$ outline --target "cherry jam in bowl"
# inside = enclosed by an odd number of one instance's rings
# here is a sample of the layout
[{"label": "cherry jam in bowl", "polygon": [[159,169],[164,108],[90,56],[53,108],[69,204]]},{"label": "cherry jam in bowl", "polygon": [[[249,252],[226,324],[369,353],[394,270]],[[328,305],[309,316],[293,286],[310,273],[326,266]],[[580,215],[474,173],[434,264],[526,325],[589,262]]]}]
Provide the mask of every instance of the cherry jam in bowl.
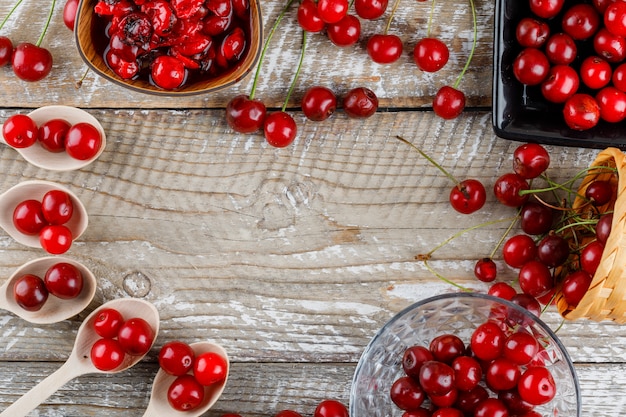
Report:
[{"label": "cherry jam in bowl", "polygon": [[86,64],[98,75],[114,83],[134,91],[163,96],[184,96],[208,93],[234,85],[247,76],[259,59],[262,39],[262,21],[259,0],[191,0],[187,1],[167,0],[80,0],[77,11],[74,34],[79,54]]},{"label": "cherry jam in bowl", "polygon": [[[366,347],[359,361],[353,378],[350,396],[350,416],[379,417],[424,416],[505,415],[581,417],[581,395],[575,368],[565,348],[551,329],[537,317],[524,308],[505,300],[490,295],[477,293],[454,293],[432,297],[413,304],[396,315],[379,330]],[[502,414],[505,407],[508,414]]]}]

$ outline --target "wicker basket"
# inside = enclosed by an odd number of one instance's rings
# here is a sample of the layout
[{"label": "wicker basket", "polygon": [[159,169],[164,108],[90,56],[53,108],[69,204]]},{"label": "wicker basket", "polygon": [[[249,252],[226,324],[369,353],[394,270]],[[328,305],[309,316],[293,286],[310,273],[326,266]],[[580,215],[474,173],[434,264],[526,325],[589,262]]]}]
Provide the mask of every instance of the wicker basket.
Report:
[{"label": "wicker basket", "polygon": [[[561,294],[557,292],[556,301],[557,309],[564,318],[572,320],[579,319],[587,319],[595,321],[610,320],[620,323],[626,323],[626,155],[617,148],[607,148],[599,153],[596,159],[591,166],[588,174],[583,180],[578,190],[578,195],[584,195],[587,187],[593,180],[608,180],[612,181],[616,190],[616,199],[598,209],[602,213],[608,210],[614,210],[611,232],[607,240],[598,269],[594,275],[589,289],[577,306],[570,306]],[[572,208],[582,213],[584,209],[585,201],[581,198],[576,198]],[[617,168],[617,174],[613,171],[600,168],[596,170],[592,168],[603,166]]]}]

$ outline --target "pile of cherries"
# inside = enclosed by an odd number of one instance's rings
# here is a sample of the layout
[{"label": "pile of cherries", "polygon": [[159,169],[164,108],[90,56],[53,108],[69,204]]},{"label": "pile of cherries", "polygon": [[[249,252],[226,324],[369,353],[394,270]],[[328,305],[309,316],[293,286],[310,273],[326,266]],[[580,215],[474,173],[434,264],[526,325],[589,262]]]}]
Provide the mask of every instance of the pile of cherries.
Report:
[{"label": "pile of cherries", "polygon": [[514,416],[525,417],[537,417],[542,416],[534,408],[548,403],[556,396],[557,388],[552,374],[544,359],[542,340],[520,323],[511,326],[510,319],[491,318],[474,329],[469,341],[464,341],[456,335],[447,333],[437,336],[431,340],[429,346],[416,345],[408,347],[404,352],[402,358],[403,375],[395,380],[390,389],[390,399],[405,412],[402,417],[463,417],[469,415],[476,417]]},{"label": "pile of cherries", "polygon": [[79,160],[88,160],[94,157],[100,150],[102,146],[102,137],[98,129],[90,123],[82,122],[71,124],[63,119],[57,118],[49,120],[38,126],[30,116],[18,113],[11,116],[4,121],[2,128],[3,138],[8,145],[17,149],[27,148],[38,144],[47,151],[54,153],[66,152],[69,157]]},{"label": "pile of cherries", "polygon": [[112,71],[122,79],[143,79],[165,90],[179,89],[196,81],[214,78],[232,71],[241,61],[250,46],[250,6],[248,0],[121,0],[117,1],[99,0],[94,7],[95,13],[99,17],[94,38],[102,37],[107,39],[106,45],[95,45]]},{"label": "pile of cherries", "polygon": [[557,0],[550,1],[528,0],[531,15],[521,18],[516,24],[516,39],[521,50],[513,62],[513,74],[519,82],[534,89],[538,89],[542,98],[549,103],[562,107],[563,116],[567,125],[573,130],[587,130],[597,125],[601,119],[612,124],[626,119],[626,5],[623,1],[595,0],[590,2]]},{"label": "pile of cherries", "polygon": [[[349,413],[346,406],[340,401],[333,399],[327,399],[321,401],[316,407],[312,416],[313,417],[349,417]],[[273,415],[276,417],[302,417],[304,416],[300,413],[290,409],[284,409]],[[220,417],[244,417],[239,414],[229,413],[228,414],[224,414]]]},{"label": "pile of cherries", "polygon": [[170,405],[177,411],[187,411],[194,410],[202,404],[205,396],[205,388],[213,386],[224,381],[229,373],[227,360],[219,353],[208,351],[196,355],[192,347],[183,341],[172,341],[163,345],[159,352],[158,361],[161,369],[166,373],[176,377],[168,389],[167,398]]},{"label": "pile of cherries", "polygon": [[71,264],[66,262],[58,262],[48,268],[45,273],[44,279],[34,274],[25,274],[16,279],[13,288],[13,293],[16,303],[22,308],[28,311],[39,311],[47,301],[50,294],[64,300],[76,298],[81,292],[83,288],[83,278],[82,274],[78,268]]},{"label": "pile of cherries", "polygon": [[103,371],[109,371],[118,368],[124,361],[126,355],[139,356],[146,354],[150,349],[156,336],[155,332],[148,322],[139,317],[135,317],[126,319],[118,310],[111,308],[103,308],[98,313],[93,323],[93,329],[100,338],[91,346],[90,359],[96,368]]},{"label": "pile of cherries", "polygon": [[18,231],[26,235],[38,235],[42,248],[50,254],[58,255],[66,252],[71,246],[73,239],[72,232],[67,225],[74,212],[73,202],[69,194],[62,190],[50,190],[44,194],[41,200],[31,199],[24,200],[17,204],[13,212],[12,218],[13,224]]}]

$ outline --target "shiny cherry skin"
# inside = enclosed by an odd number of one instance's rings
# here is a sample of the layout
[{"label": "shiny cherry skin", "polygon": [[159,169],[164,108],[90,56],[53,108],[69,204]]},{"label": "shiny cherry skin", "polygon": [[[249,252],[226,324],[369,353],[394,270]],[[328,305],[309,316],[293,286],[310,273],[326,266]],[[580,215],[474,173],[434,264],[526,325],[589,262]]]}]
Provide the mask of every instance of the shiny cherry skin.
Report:
[{"label": "shiny cherry skin", "polygon": [[321,86],[313,86],[306,90],[301,102],[301,106],[303,113],[309,120],[316,121],[322,121],[328,119],[336,111],[337,105],[337,98],[333,91],[328,88]]},{"label": "shiny cherry skin", "polygon": [[607,86],[596,93],[595,98],[598,104],[600,111],[600,118],[610,123],[618,123],[626,119],[626,92],[620,90],[612,86]]},{"label": "shiny cherry skin", "polygon": [[418,382],[412,378],[407,376],[403,376],[395,380],[392,385],[390,391],[390,397],[396,406],[402,410],[411,410],[419,408],[423,403],[426,398],[426,394]]},{"label": "shiny cherry skin", "polygon": [[239,133],[253,133],[259,131],[263,126],[266,116],[266,107],[260,100],[252,99],[246,95],[237,95],[228,102],[226,109],[226,120],[229,126],[235,131]]},{"label": "shiny cherry skin", "polygon": [[562,10],[565,0],[530,0],[529,3],[531,12],[537,16],[545,19],[549,19],[554,17]]},{"label": "shiny cherry skin", "polygon": [[465,352],[465,344],[458,336],[451,334],[442,334],[432,339],[429,345],[429,349],[432,353],[435,360],[449,364],[457,357],[463,355]]},{"label": "shiny cherry skin", "polygon": [[569,98],[577,92],[580,86],[580,78],[577,71],[569,65],[555,65],[550,68],[548,75],[541,84],[541,92],[544,98],[550,102],[555,103],[563,103]]},{"label": "shiny cherry skin", "polygon": [[482,282],[492,282],[496,279],[497,275],[497,266],[493,259],[489,258],[482,258],[476,262],[474,269],[474,275]]},{"label": "shiny cherry skin", "polygon": [[521,290],[525,293],[536,298],[543,296],[551,290],[554,286],[554,280],[553,280],[550,268],[542,262],[535,260],[531,260],[523,265],[519,270],[518,281]]},{"label": "shiny cherry skin", "polygon": [[58,255],[62,254],[68,251],[71,246],[73,238],[71,230],[66,225],[45,225],[39,233],[39,240],[42,247],[45,251],[51,254]]},{"label": "shiny cherry skin", "polygon": [[523,330],[519,330],[507,336],[503,350],[503,357],[521,366],[529,364],[536,356],[539,350],[539,345],[535,336]]},{"label": "shiny cherry skin", "polygon": [[618,65],[613,71],[612,78],[612,85],[616,88],[623,92],[626,92],[626,63]]},{"label": "shiny cherry skin", "polygon": [[168,388],[167,397],[169,403],[172,408],[181,412],[193,410],[200,406],[200,405],[204,399],[205,391],[203,386],[190,374],[186,374],[176,378]]},{"label": "shiny cherry skin", "polygon": [[413,52],[413,59],[418,68],[426,72],[434,72],[438,71],[445,66],[449,59],[449,50],[446,44],[436,38],[430,37],[426,37],[419,40],[414,47]]},{"label": "shiny cherry skin", "polygon": [[604,58],[597,56],[589,56],[583,60],[579,68],[580,80],[588,87],[595,90],[603,88],[611,81],[612,73],[611,65]]},{"label": "shiny cherry skin", "polygon": [[43,214],[41,202],[39,200],[29,199],[19,203],[14,210],[13,215],[13,224],[19,232],[28,235],[35,235],[39,234],[43,227],[47,225],[47,222]]},{"label": "shiny cherry skin", "polygon": [[327,399],[321,401],[317,406],[314,412],[313,417],[349,417],[349,414],[347,408],[344,404],[337,400],[331,399]]},{"label": "shiny cherry skin", "polygon": [[577,58],[578,48],[574,40],[568,34],[562,33],[556,33],[551,35],[546,42],[544,50],[549,62],[556,65],[569,65]]},{"label": "shiny cherry skin", "polygon": [[444,395],[454,388],[454,371],[451,366],[439,361],[433,360],[423,364],[420,370],[419,383],[424,391],[429,395]]},{"label": "shiny cherry skin", "polygon": [[461,91],[453,87],[447,85],[440,88],[436,94],[433,103],[433,110],[436,115],[447,120],[453,119],[459,116],[464,110],[466,101],[465,94]]},{"label": "shiny cherry skin", "polygon": [[180,376],[186,374],[191,370],[192,370],[195,358],[195,354],[191,346],[184,342],[180,341],[170,341],[163,345],[159,351],[158,360],[160,366],[163,371],[174,376]]},{"label": "shiny cherry skin", "polygon": [[312,0],[302,0],[298,8],[297,15],[297,20],[302,29],[308,32],[315,33],[321,32],[326,26],[326,22],[323,21],[320,16],[318,11],[317,4]]},{"label": "shiny cherry skin", "polygon": [[151,79],[157,86],[167,90],[173,90],[179,88],[184,82],[187,74],[185,67],[182,61],[172,56],[161,55],[154,60],[151,67]]},{"label": "shiny cherry skin", "polygon": [[216,352],[205,352],[196,356],[193,366],[193,374],[200,384],[204,386],[209,386],[225,380],[228,374],[228,365],[226,359]]},{"label": "shiny cherry skin", "polygon": [[563,111],[564,119],[568,127],[574,130],[582,131],[590,129],[596,126],[600,119],[600,107],[595,98],[588,94],[584,93],[576,93],[564,102]]},{"label": "shiny cherry skin", "polygon": [[475,409],[472,417],[509,417],[509,412],[505,404],[500,400],[496,398],[488,398],[479,403]]},{"label": "shiny cherry skin", "polygon": [[266,141],[272,146],[278,148],[283,148],[291,144],[294,140],[297,134],[297,126],[295,121],[291,115],[283,111],[276,111],[267,116],[264,123],[264,133]]},{"label": "shiny cherry skin", "polygon": [[28,311],[39,311],[47,301],[49,292],[45,285],[44,281],[38,276],[31,274],[25,274],[16,280],[13,286],[13,293],[16,303],[22,308]]},{"label": "shiny cherry skin", "polygon": [[386,10],[388,6],[388,0],[355,0],[354,3],[355,12],[360,18],[368,20],[373,20],[378,18],[382,16]]},{"label": "shiny cherry skin", "polygon": [[14,49],[12,41],[8,37],[4,36],[0,36],[0,67],[5,66],[11,62],[12,55]]},{"label": "shiny cherry skin", "polygon": [[368,54],[373,61],[380,64],[389,64],[395,62],[401,57],[403,50],[403,42],[397,35],[389,34],[373,34],[368,41],[366,47]]},{"label": "shiny cherry skin", "polygon": [[354,15],[348,14],[337,22],[328,24],[326,30],[327,35],[330,41],[335,45],[341,47],[346,47],[354,45],[358,42],[361,32],[361,24],[359,19]]},{"label": "shiny cherry skin", "polygon": [[96,368],[102,371],[111,371],[119,367],[124,360],[125,354],[119,342],[115,339],[100,338],[92,346],[90,353],[90,357],[91,361]]},{"label": "shiny cherry skin", "polygon": [[533,405],[542,405],[552,400],[556,394],[556,384],[550,370],[542,366],[532,366],[527,368],[520,378],[518,385],[518,390],[522,399]]},{"label": "shiny cherry skin", "polygon": [[565,263],[570,254],[569,244],[563,236],[555,233],[550,233],[542,238],[537,245],[537,259],[549,267],[556,267]]},{"label": "shiny cherry skin", "polygon": [[511,300],[518,292],[509,284],[505,282],[495,282],[488,290],[488,294],[497,297],[507,300]]},{"label": "shiny cherry skin", "polygon": [[526,233],[530,235],[542,235],[548,232],[552,228],[554,217],[554,213],[552,208],[546,205],[533,201],[528,201],[520,208],[520,228]]},{"label": "shiny cherry skin", "polygon": [[619,36],[617,36],[608,31],[605,27],[601,27],[596,33],[593,38],[593,46],[596,53],[611,63],[618,63],[624,60],[626,56],[626,38]]},{"label": "shiny cherry skin", "polygon": [[593,278],[589,273],[583,270],[575,271],[569,274],[564,278],[561,291],[566,302],[571,306],[577,306],[585,295],[591,284]]},{"label": "shiny cherry skin", "polygon": [[454,379],[456,388],[462,391],[469,391],[475,388],[481,382],[483,375],[483,371],[479,362],[473,357],[464,355],[455,358],[451,365],[454,371],[455,378]]},{"label": "shiny cherry skin", "polygon": [[608,4],[603,14],[603,23],[605,28],[614,35],[623,37],[626,36],[626,5],[621,2],[615,2]]},{"label": "shiny cherry skin", "polygon": [[611,213],[606,213],[601,216],[596,224],[596,239],[602,243],[606,244],[612,228],[613,214]]},{"label": "shiny cherry skin", "polygon": [[42,210],[45,220],[50,224],[54,224],[58,225],[67,223],[72,217],[74,208],[72,200],[69,195],[69,194],[61,190],[51,190],[46,192],[42,198],[41,203]]},{"label": "shiny cherry skin", "polygon": [[317,2],[318,12],[321,19],[325,22],[329,24],[337,23],[346,16],[348,12],[349,4],[348,0],[320,0]]},{"label": "shiny cherry skin", "polygon": [[598,206],[603,206],[611,201],[614,195],[614,191],[611,182],[603,180],[595,180],[589,184],[585,190],[585,197],[592,202],[593,205]]},{"label": "shiny cherry skin", "polygon": [[497,179],[494,185],[494,194],[498,201],[499,201],[506,206],[513,207],[519,207],[528,201],[529,197],[528,194],[522,194],[521,192],[531,189],[526,179],[516,173],[506,173]]},{"label": "shiny cherry skin", "polygon": [[596,272],[599,266],[605,247],[604,243],[600,242],[598,239],[589,243],[581,250],[580,257],[580,265],[581,269],[593,276]]},{"label": "shiny cherry skin", "polygon": [[477,358],[484,361],[490,361],[500,356],[504,348],[506,337],[499,325],[494,322],[489,321],[479,325],[473,332],[470,339],[470,346],[472,351]]},{"label": "shiny cherry skin", "polygon": [[513,268],[521,268],[526,263],[534,259],[537,254],[537,247],[535,242],[528,234],[517,234],[507,239],[502,248],[502,253],[503,259],[507,265]]},{"label": "shiny cherry skin", "polygon": [[463,214],[470,214],[477,211],[483,207],[486,201],[486,192],[484,186],[480,181],[473,179],[467,179],[462,181],[457,185],[452,188],[449,196],[449,200],[453,208],[457,211]]},{"label": "shiny cherry skin", "polygon": [[84,282],[82,274],[76,266],[66,262],[59,262],[50,267],[46,272],[44,279],[45,284],[50,293],[59,298],[64,299],[72,299],[77,297],[81,292],[83,288]]},{"label": "shiny cherry skin", "polygon": [[8,145],[14,148],[26,148],[31,146],[38,140],[39,130],[35,122],[28,115],[22,114],[14,114],[6,119],[2,127],[3,138]]},{"label": "shiny cherry skin", "polygon": [[46,49],[27,42],[24,42],[17,45],[13,53],[11,62],[13,70],[16,76],[21,79],[28,82],[34,82],[39,81],[47,76],[51,71],[53,63],[53,58],[50,52]]},{"label": "shiny cherry skin", "polygon": [[532,47],[539,48],[543,46],[549,37],[550,33],[550,27],[545,21],[531,17],[523,17],[516,26],[516,39],[519,45],[523,47]]},{"label": "shiny cherry skin", "polygon": [[38,138],[39,142],[43,148],[50,152],[57,153],[65,151],[65,140],[67,133],[71,126],[66,120],[60,119],[52,119],[47,121],[39,127]]},{"label": "shiny cherry skin", "polygon": [[495,392],[509,390],[515,388],[521,374],[520,366],[509,359],[502,357],[495,359],[489,363],[485,372],[485,381],[488,387]]},{"label": "shiny cherry skin", "polygon": [[155,337],[154,330],[147,321],[139,317],[135,317],[127,320],[120,326],[117,337],[120,344],[126,353],[135,356],[146,354],[151,347]]},{"label": "shiny cherry skin", "polygon": [[79,0],[66,0],[63,10],[63,20],[65,25],[69,30],[73,31],[75,23],[77,10],[78,6]]},{"label": "shiny cherry skin", "polygon": [[118,310],[111,308],[103,308],[98,311],[93,324],[94,331],[101,337],[104,338],[112,339],[117,337],[119,330],[124,322],[124,318]]},{"label": "shiny cherry skin", "polygon": [[402,359],[402,367],[404,372],[410,377],[416,380],[419,380],[419,372],[423,364],[428,361],[434,360],[432,352],[426,347],[419,345],[414,345],[409,347],[404,351]]},{"label": "shiny cherry skin", "polygon": [[561,23],[561,29],[575,40],[584,40],[592,37],[599,28],[601,23],[600,16],[593,5],[581,3],[582,4],[575,4],[567,8],[563,15]]},{"label": "shiny cherry skin", "polygon": [[364,87],[357,87],[347,92],[343,99],[343,110],[350,118],[367,118],[373,115],[377,111],[379,102],[377,96],[371,89]]},{"label": "shiny cherry skin", "polygon": [[95,126],[87,122],[80,122],[71,126],[66,135],[65,146],[66,153],[73,158],[79,160],[88,160],[96,156],[102,147],[102,136]]},{"label": "shiny cherry skin", "polygon": [[538,85],[548,76],[550,65],[548,58],[542,50],[535,48],[525,48],[517,55],[513,62],[513,73],[516,79],[522,84],[530,86]]}]

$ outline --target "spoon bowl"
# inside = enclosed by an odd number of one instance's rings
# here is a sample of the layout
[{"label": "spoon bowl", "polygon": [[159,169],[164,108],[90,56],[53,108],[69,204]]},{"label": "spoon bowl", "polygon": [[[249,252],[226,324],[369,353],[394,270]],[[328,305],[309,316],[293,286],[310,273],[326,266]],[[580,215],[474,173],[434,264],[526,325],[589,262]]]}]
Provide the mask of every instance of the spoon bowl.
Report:
[{"label": "spoon bowl", "polygon": [[[85,167],[98,158],[105,148],[106,144],[106,134],[100,122],[93,116],[89,113],[81,109],[75,107],[59,105],[52,105],[38,108],[28,114],[38,127],[50,120],[55,119],[62,119],[66,121],[71,125],[83,122],[91,123],[100,133],[102,139],[102,143],[99,150],[93,157],[86,160],[81,160],[73,158],[65,152],[51,152],[45,149],[38,143],[29,147],[16,149],[26,161],[37,167],[52,171],[70,171],[79,169]],[[0,134],[0,142],[6,143]]]},{"label": "spoon bowl", "polygon": [[120,312],[125,319],[140,317],[147,321],[154,331],[155,336],[153,344],[158,333],[160,324],[158,310],[150,303],[141,299],[123,298],[110,301],[97,308],[83,321],[78,330],[74,346],[67,361],[56,371],[41,381],[29,391],[12,404],[1,413],[0,417],[24,417],[70,380],[86,374],[101,373],[111,374],[125,371],[143,359],[145,355],[136,356],[126,355],[124,361],[115,369],[108,371],[100,370],[94,366],[90,358],[91,347],[100,337],[95,331],[93,325],[100,311],[105,308],[113,308]]},{"label": "spoon bowl", "polygon": [[[33,260],[19,267],[0,288],[0,307],[11,312],[25,320],[37,324],[47,324],[59,322],[70,318],[82,312],[92,301],[97,288],[97,282],[93,273],[84,265],[71,259],[60,256],[49,256]],[[74,266],[81,272],[83,279],[83,287],[80,293],[76,298],[68,299],[61,299],[51,295],[39,311],[28,311],[17,304],[13,295],[13,287],[18,278],[26,274],[32,274],[42,278],[50,267],[61,262],[68,263]]]},{"label": "spoon bowl", "polygon": [[[219,383],[205,387],[205,393],[203,402],[195,409],[182,412],[172,408],[167,399],[167,395],[169,387],[177,377],[168,374],[160,368],[155,377],[152,388],[150,401],[143,417],[197,417],[202,415],[215,404],[223,392],[227,382],[228,376],[228,371],[226,378]],[[226,350],[221,346],[214,343],[204,341],[190,344],[190,345],[196,356],[206,352],[213,352],[218,354],[225,358],[229,371],[230,363]]]},{"label": "spoon bowl", "polygon": [[17,230],[13,222],[13,213],[17,205],[25,200],[32,199],[41,201],[42,197],[49,191],[54,190],[60,190],[66,192],[70,197],[74,207],[74,211],[72,217],[65,225],[69,228],[72,233],[73,241],[81,236],[86,229],[88,222],[88,217],[86,209],[80,200],[75,194],[65,187],[53,182],[36,180],[22,182],[14,186],[0,195],[0,226],[16,241],[26,246],[36,248],[41,248],[41,246],[38,235],[27,235]]}]

